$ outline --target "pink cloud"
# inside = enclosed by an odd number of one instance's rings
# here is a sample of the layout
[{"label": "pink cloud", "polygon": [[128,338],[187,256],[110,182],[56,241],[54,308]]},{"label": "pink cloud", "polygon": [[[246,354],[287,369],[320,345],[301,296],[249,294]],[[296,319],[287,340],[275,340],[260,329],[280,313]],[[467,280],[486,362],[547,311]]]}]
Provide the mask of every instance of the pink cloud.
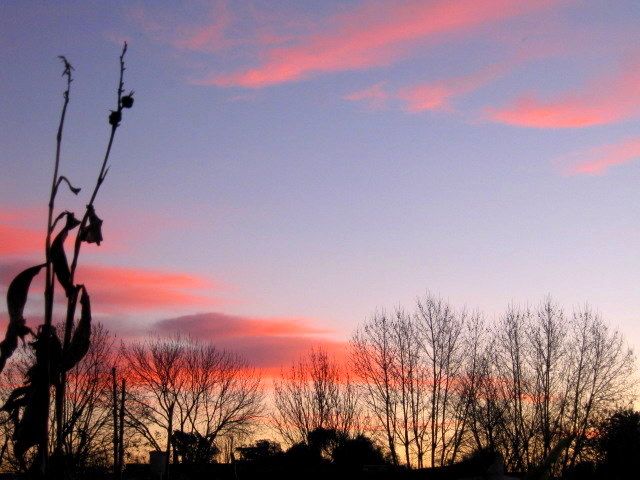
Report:
[{"label": "pink cloud", "polygon": [[[220,301],[213,298],[213,291],[217,290],[217,285],[205,278],[185,273],[127,267],[118,267],[80,264],[76,274],[76,283],[85,283],[92,298],[92,309],[97,313],[108,313],[112,314],[180,308],[203,308],[219,305]],[[24,262],[0,264],[0,286],[7,286],[17,274],[30,265]],[[34,283],[34,289],[42,290],[42,274]]]},{"label": "pink cloud", "polygon": [[213,338],[226,338],[242,336],[276,336],[311,335],[328,333],[329,330],[313,326],[309,320],[300,318],[283,318],[238,316],[212,312],[185,316],[159,321],[155,325],[159,332],[185,331]]},{"label": "pink cloud", "polygon": [[232,16],[226,1],[214,1],[206,14],[198,16],[206,19],[199,25],[183,25],[172,15],[156,10],[152,12],[141,6],[134,7],[127,11],[128,18],[149,37],[159,42],[168,44],[177,49],[205,52],[216,52],[229,47],[235,43],[227,36],[227,31],[232,21]]},{"label": "pink cloud", "polygon": [[464,35],[479,27],[544,8],[556,4],[555,0],[536,0],[528,2],[515,2],[508,0],[488,0],[482,3],[475,0],[463,0],[454,3],[442,0],[427,3],[415,0],[402,2],[369,2],[328,20],[322,33],[300,36],[292,46],[267,48],[262,55],[263,60],[259,66],[221,75],[216,74],[195,82],[199,84],[256,88],[304,79],[313,74],[351,70],[386,65],[408,55],[408,48],[418,42],[442,40],[446,35]]},{"label": "pink cloud", "polygon": [[384,82],[377,83],[372,86],[345,96],[343,98],[350,101],[365,101],[370,107],[379,108],[391,99],[399,100],[404,104],[403,109],[410,113],[417,113],[430,110],[440,110],[449,111],[453,108],[451,104],[456,97],[468,94],[488,84],[500,76],[506,73],[524,60],[524,56],[516,60],[493,65],[479,70],[468,75],[461,76],[433,82],[421,83],[401,88],[395,91],[383,89]]},{"label": "pink cloud", "polygon": [[43,231],[38,231],[34,229],[28,229],[0,223],[0,255],[26,255],[38,252],[44,254],[44,236]]},{"label": "pink cloud", "polygon": [[205,25],[183,30],[173,42],[174,47],[197,51],[216,51],[228,46],[229,42],[226,32],[232,21],[232,17],[230,11],[226,2],[219,1],[214,3],[210,16],[210,21]]},{"label": "pink cloud", "polygon": [[549,99],[540,99],[537,95],[530,93],[522,95],[509,105],[498,109],[492,109],[487,112],[489,118],[495,121],[516,126],[538,128],[578,128],[617,122],[636,116],[640,113],[640,62],[636,59],[625,63],[619,71],[593,80],[578,91],[565,92]]},{"label": "pink cloud", "polygon": [[81,265],[78,269],[76,277],[76,283],[86,283],[89,289],[97,309],[104,312],[152,310],[161,310],[167,308],[201,307],[219,304],[208,294],[200,292],[213,290],[215,286],[207,279],[190,274],[146,269],[90,265]]},{"label": "pink cloud", "polygon": [[640,138],[632,138],[621,142],[597,147],[587,150],[570,154],[557,160],[557,162],[564,165],[569,164],[569,166],[564,168],[564,172],[569,175],[603,175],[609,168],[620,165],[627,164],[640,159]]},{"label": "pink cloud", "polygon": [[427,110],[451,110],[451,100],[456,97],[468,94],[484,86],[505,73],[515,65],[511,62],[508,63],[498,64],[489,66],[471,74],[434,83],[421,84],[402,89],[398,93],[398,97],[406,102],[405,110],[412,113],[421,112]]}]

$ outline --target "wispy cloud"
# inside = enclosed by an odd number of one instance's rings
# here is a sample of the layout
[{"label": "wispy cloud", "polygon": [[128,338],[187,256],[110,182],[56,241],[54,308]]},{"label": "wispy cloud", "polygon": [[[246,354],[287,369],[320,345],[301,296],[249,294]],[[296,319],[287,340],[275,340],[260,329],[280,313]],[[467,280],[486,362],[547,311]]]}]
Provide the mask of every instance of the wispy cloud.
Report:
[{"label": "wispy cloud", "polygon": [[640,160],[640,138],[629,138],[616,143],[609,144],[578,151],[562,157],[556,160],[563,172],[568,175],[602,175],[611,167],[627,164],[635,161]]},{"label": "wispy cloud", "polygon": [[405,110],[414,113],[429,110],[448,110],[452,108],[451,102],[454,98],[468,94],[488,84],[514,67],[511,63],[502,63],[488,66],[468,75],[433,83],[424,83],[401,89],[398,93],[398,97],[405,101]]},{"label": "wispy cloud", "polygon": [[403,110],[409,113],[418,113],[426,111],[450,111],[454,110],[453,101],[457,98],[469,94],[483,87],[514,68],[521,60],[494,64],[466,75],[436,81],[420,83],[394,89],[386,86],[386,82],[380,82],[361,90],[346,95],[342,98],[350,101],[363,102],[371,108],[380,108],[391,101],[399,101]]},{"label": "wispy cloud", "polygon": [[385,86],[386,82],[379,82],[375,84],[360,90],[355,91],[348,94],[343,97],[346,100],[356,102],[364,102],[369,108],[376,109],[383,107],[389,99],[394,96],[385,90]]},{"label": "wispy cloud", "polygon": [[177,15],[163,13],[158,10],[151,10],[139,5],[128,10],[127,15],[129,19],[148,36],[161,43],[168,44],[177,49],[211,53],[221,51],[235,44],[228,34],[228,30],[231,25],[233,18],[232,13],[226,1],[220,0],[211,3],[205,13],[200,16],[203,20],[196,24],[184,24],[179,20]]},{"label": "wispy cloud", "polygon": [[321,33],[299,36],[287,47],[264,48],[258,65],[227,74],[213,74],[195,82],[200,84],[254,88],[301,80],[315,74],[353,70],[390,64],[411,54],[411,47],[419,43],[436,43],[452,36],[466,35],[479,27],[551,6],[558,2],[551,0],[535,0],[528,2],[515,2],[508,0],[488,0],[484,2],[473,0],[462,0],[454,3],[442,0],[429,3],[415,0],[400,2],[369,1],[349,11],[328,19],[323,24]]},{"label": "wispy cloud", "polygon": [[636,58],[625,61],[617,72],[595,78],[579,90],[565,92],[547,99],[541,99],[539,95],[532,93],[523,94],[507,106],[487,111],[487,117],[494,121],[516,126],[538,128],[579,128],[612,123],[624,120],[640,115],[640,61]]},{"label": "wispy cloud", "polygon": [[77,277],[78,282],[87,284],[95,300],[96,307],[103,311],[112,313],[119,310],[129,311],[159,310],[177,308],[201,308],[220,304],[221,300],[216,300],[213,295],[217,290],[216,285],[208,279],[187,273],[136,268],[92,265],[81,265],[78,270]]}]

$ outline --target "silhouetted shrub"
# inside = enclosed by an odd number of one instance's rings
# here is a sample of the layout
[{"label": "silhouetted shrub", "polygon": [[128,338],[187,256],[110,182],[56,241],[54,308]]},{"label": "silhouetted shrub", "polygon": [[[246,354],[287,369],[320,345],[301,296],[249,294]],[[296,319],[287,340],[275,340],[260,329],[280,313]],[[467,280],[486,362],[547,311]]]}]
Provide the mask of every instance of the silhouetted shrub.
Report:
[{"label": "silhouetted shrub", "polygon": [[282,460],[284,453],[279,443],[266,439],[261,439],[248,446],[239,447],[235,450],[239,453],[241,460],[257,463],[270,463]]},{"label": "silhouetted shrub", "polygon": [[640,412],[629,409],[617,411],[602,423],[599,430],[599,434],[595,443],[600,459],[600,471],[603,477],[611,480],[637,478],[638,472],[640,472]]},{"label": "silhouetted shrub", "polygon": [[371,439],[363,435],[359,435],[354,438],[349,438],[343,439],[337,443],[332,452],[332,458],[335,464],[347,468],[358,468],[364,465],[381,465],[386,463],[385,457],[380,447],[375,444]]}]

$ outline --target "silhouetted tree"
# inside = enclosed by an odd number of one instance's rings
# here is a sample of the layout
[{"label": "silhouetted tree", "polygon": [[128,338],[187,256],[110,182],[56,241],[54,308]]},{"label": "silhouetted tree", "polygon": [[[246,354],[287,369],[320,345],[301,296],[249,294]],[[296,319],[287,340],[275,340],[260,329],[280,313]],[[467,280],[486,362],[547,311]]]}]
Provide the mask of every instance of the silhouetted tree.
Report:
[{"label": "silhouetted tree", "polygon": [[559,442],[567,438],[573,439],[562,452],[561,461],[554,464],[556,473],[572,469],[580,460],[590,431],[596,427],[598,418],[619,403],[628,401],[635,383],[634,376],[635,361],[633,353],[626,345],[620,333],[609,329],[599,316],[588,309],[578,310],[568,319],[561,308],[548,299],[535,311],[510,307],[494,328],[489,346],[481,358],[476,394],[471,410],[471,429],[477,444],[497,449],[504,457],[508,468],[515,471],[527,471],[549,457]]},{"label": "silhouetted tree", "polygon": [[218,451],[216,441],[222,436],[249,432],[261,414],[262,395],[260,378],[239,356],[193,340],[176,337],[172,339],[158,339],[140,343],[134,343],[123,348],[123,357],[128,368],[126,377],[130,378],[127,405],[127,424],[136,429],[152,448],[166,452],[169,462],[173,435],[178,432],[179,442],[172,445],[183,447],[182,454],[176,449],[175,460],[197,458],[201,461],[212,458],[214,451]]},{"label": "silhouetted tree", "polygon": [[280,378],[274,381],[275,428],[285,441],[291,444],[307,441],[310,432],[317,429],[335,430],[339,432],[350,433],[358,424],[359,407],[355,389],[350,380],[348,374],[340,369],[335,361],[331,360],[324,350],[312,350],[308,355],[292,365],[289,370],[283,371]]},{"label": "silhouetted tree", "polygon": [[365,465],[384,465],[387,461],[382,450],[373,440],[362,434],[355,437],[341,439],[334,447],[332,453],[333,462],[341,467],[349,469],[358,469]]},{"label": "silhouetted tree", "polygon": [[186,464],[203,464],[214,463],[216,455],[220,452],[214,441],[207,437],[202,436],[196,432],[184,432],[176,429],[172,436],[172,444],[175,452],[180,462]]},{"label": "silhouetted tree", "polygon": [[442,300],[428,294],[424,299],[417,300],[415,313],[409,314],[398,307],[392,316],[382,312],[375,315],[357,330],[351,341],[351,362],[360,382],[363,400],[370,414],[384,433],[384,440],[394,464],[400,463],[397,448],[402,447],[405,465],[411,467],[414,458],[419,468],[424,466],[424,457],[428,452],[430,465],[441,465],[454,461],[459,452],[467,426],[467,414],[471,407],[468,388],[460,379],[466,374],[465,347],[474,343],[465,341],[466,324],[469,319],[465,312],[457,312]]},{"label": "silhouetted tree", "polygon": [[240,459],[245,461],[257,463],[271,463],[275,461],[282,460],[283,453],[284,453],[280,444],[274,441],[266,439],[261,439],[256,441],[252,444],[243,446],[236,449],[240,456]]}]

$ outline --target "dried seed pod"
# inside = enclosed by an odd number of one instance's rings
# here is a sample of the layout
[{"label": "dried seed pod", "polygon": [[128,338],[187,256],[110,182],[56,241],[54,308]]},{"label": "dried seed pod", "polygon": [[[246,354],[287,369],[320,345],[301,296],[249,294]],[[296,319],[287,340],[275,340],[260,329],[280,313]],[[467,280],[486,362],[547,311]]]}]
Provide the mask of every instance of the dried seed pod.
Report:
[{"label": "dried seed pod", "polygon": [[121,113],[118,109],[118,111],[111,111],[110,115],[109,116],[109,124],[113,126],[118,126],[121,120]]},{"label": "dried seed pod", "polygon": [[127,95],[122,97],[121,100],[121,104],[122,108],[130,108],[133,106],[134,100],[133,96],[134,92],[132,91]]}]

